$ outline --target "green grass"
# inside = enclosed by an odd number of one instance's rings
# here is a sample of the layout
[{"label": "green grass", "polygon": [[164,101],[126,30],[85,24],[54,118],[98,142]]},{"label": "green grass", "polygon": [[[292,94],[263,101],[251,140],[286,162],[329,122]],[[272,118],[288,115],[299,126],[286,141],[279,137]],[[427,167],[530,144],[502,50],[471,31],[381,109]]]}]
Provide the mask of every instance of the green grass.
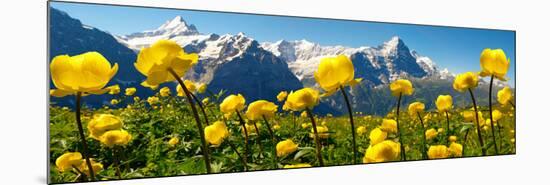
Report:
[{"label": "green grass", "polygon": [[[151,108],[146,101],[133,102],[131,97],[118,96],[122,104],[128,103],[132,108],[114,106],[95,109],[83,108],[82,121],[87,136],[86,126],[93,114],[108,113],[121,117],[124,123],[124,127],[132,136],[132,141],[122,149],[121,163],[122,179],[149,177],[199,174],[206,173],[200,149],[201,143],[197,128],[188,105],[181,97],[161,97],[157,108]],[[75,114],[71,109],[54,106],[50,106],[50,147],[51,183],[78,181],[76,173],[68,172],[60,173],[55,166],[55,159],[67,151],[82,151],[75,120]],[[299,145],[298,151],[283,158],[277,158],[277,167],[282,168],[285,164],[308,163],[316,167],[315,144],[310,135],[311,127],[302,128],[302,123],[309,123],[310,119],[280,111],[270,122],[271,126],[277,124],[281,127],[274,132],[278,141],[290,138]],[[352,164],[351,133],[348,116],[336,117],[326,116],[316,118],[319,125],[324,124],[329,128],[330,137],[322,140],[322,154],[327,166]],[[237,118],[233,117],[226,122],[231,134],[220,147],[210,147],[213,173],[238,172],[243,171],[243,165],[236,154],[226,142],[232,142],[242,155],[244,148],[244,138]],[[261,122],[259,144],[257,139],[258,135],[252,135],[249,140],[251,157],[248,161],[250,170],[266,170],[274,168],[273,157],[274,144],[269,135],[265,123]],[[421,160],[422,136],[423,132],[417,119],[411,119],[406,112],[401,112],[400,121],[407,160]],[[459,109],[455,109],[451,114],[451,135],[459,136],[458,143],[465,145],[464,157],[481,155],[480,147],[477,142],[477,135],[472,124],[464,123]],[[514,109],[497,107],[506,115],[499,122],[501,135],[496,131],[500,154],[515,154],[515,144],[511,141],[514,137],[515,122]],[[99,142],[91,138],[87,138],[91,157],[103,164],[105,169],[98,173],[97,178],[103,180],[117,179],[113,165],[113,157],[110,148],[102,147]],[[358,159],[362,158],[366,149],[369,145],[368,133],[382,123],[382,117],[366,115],[355,113],[356,127],[365,126],[368,130],[367,134],[357,136],[357,144],[360,155]],[[446,128],[445,117],[432,112],[433,117],[426,122],[428,128]],[[206,110],[211,123],[222,118],[217,103],[210,103]],[[491,130],[481,132],[489,155],[495,155],[492,145]],[[445,144],[445,132],[439,134],[435,139],[428,141],[427,145]],[[167,142],[172,137],[180,137],[180,143],[172,148]],[[466,128],[470,128],[468,142],[464,144],[464,136]],[[489,118],[488,112],[484,112],[484,118]],[[390,135],[389,139],[396,139],[396,135]],[[217,100],[213,95],[210,100]]]}]

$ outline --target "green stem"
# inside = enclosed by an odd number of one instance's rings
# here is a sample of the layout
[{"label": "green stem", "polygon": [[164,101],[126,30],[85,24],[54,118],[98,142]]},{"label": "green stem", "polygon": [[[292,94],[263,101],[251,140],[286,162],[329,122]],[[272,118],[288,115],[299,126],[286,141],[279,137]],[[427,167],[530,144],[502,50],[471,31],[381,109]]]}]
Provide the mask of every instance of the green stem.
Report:
[{"label": "green stem", "polygon": [[447,123],[446,138],[446,142],[447,146],[449,144],[450,128],[450,123],[448,113],[448,111],[445,111],[445,114]]},{"label": "green stem", "polygon": [[246,159],[242,157],[240,153],[238,151],[236,147],[232,144],[230,140],[225,141],[227,142],[232,150],[236,153],[243,164],[244,170],[245,171],[247,171],[247,164]]},{"label": "green stem", "polygon": [[489,90],[489,110],[491,130],[493,140],[493,144],[495,151],[498,156],[499,152],[497,145],[496,139],[494,126],[493,122],[492,107],[492,86],[494,78],[494,75],[491,75]]},{"label": "green stem", "polygon": [[402,136],[399,121],[399,113],[401,98],[402,98],[402,94],[400,93],[398,98],[397,107],[396,116],[397,132],[398,132],[400,145],[401,155],[402,160],[407,160],[406,157],[404,145]]},{"label": "green stem", "polygon": [[248,143],[249,141],[248,136],[248,132],[245,124],[246,124],[244,120],[240,114],[239,111],[236,111],[237,114],[242,127],[243,127],[243,129],[245,137],[245,144],[244,157],[247,162],[248,156],[248,152],[249,154],[248,149],[249,151]]},{"label": "green stem", "polygon": [[186,95],[186,97],[189,103],[192,110],[201,140],[202,146],[203,157],[204,159],[207,173],[211,173],[211,167],[209,155],[208,146],[206,142],[202,125],[199,117],[198,112],[192,99],[190,91],[188,90],[183,81],[177,74],[173,69],[169,68],[168,70],[178,82],[184,91]]},{"label": "green stem", "polygon": [[274,146],[273,151],[273,161],[275,169],[278,168],[277,163],[277,157],[276,148],[277,142],[273,131],[266,117],[264,116],[262,116],[263,119],[267,127],[272,140],[273,146]]},{"label": "green stem", "polygon": [[116,146],[112,148],[113,162],[113,164],[115,168],[115,172],[119,179],[122,179],[120,168],[120,165],[117,153],[118,153],[117,150]]},{"label": "green stem", "polygon": [[474,112],[476,120],[476,126],[478,138],[479,143],[481,147],[483,157],[484,156],[486,156],[486,150],[484,146],[483,138],[482,138],[480,126],[479,119],[478,111],[476,101],[473,92],[469,87],[468,90],[469,92],[473,103],[474,109],[475,112]]},{"label": "green stem", "polygon": [[257,126],[257,124],[254,120],[253,125],[254,126],[256,133],[256,137],[257,135],[256,140],[257,142],[260,150],[259,155],[259,156],[263,156],[263,148],[261,142],[260,132]]},{"label": "green stem", "polygon": [[497,126],[499,138],[499,147],[502,151],[502,142],[503,144],[502,140],[503,136],[501,131],[501,127],[498,121],[496,122],[497,124]]},{"label": "green stem", "polygon": [[427,159],[426,149],[426,145],[427,141],[426,140],[425,129],[423,121],[421,116],[419,112],[417,112],[417,116],[420,121],[422,129],[423,142],[422,147],[422,157],[423,159]]},{"label": "green stem", "polygon": [[95,181],[95,176],[91,162],[89,157],[88,148],[84,133],[83,128],[81,121],[81,102],[82,94],[81,92],[77,92],[76,97],[76,105],[75,103],[76,109],[75,111],[76,115],[76,121],[81,141],[83,148],[83,152],[85,159],[87,165],[90,173],[90,181]]},{"label": "green stem", "polygon": [[317,128],[315,120],[312,113],[311,112],[309,108],[307,108],[305,109],[307,113],[311,120],[314,133],[314,138],[316,146],[316,155],[320,166],[324,166],[324,164],[321,152],[321,145],[318,136]]},{"label": "green stem", "polygon": [[515,104],[511,101],[509,101],[509,104],[514,108],[516,108]]},{"label": "green stem", "polygon": [[[86,173],[85,175],[79,168],[74,165],[71,165],[73,168],[74,169],[79,173],[79,176],[74,180],[73,181],[80,179],[81,181],[85,181],[88,179],[84,177],[86,177]],[[83,177],[85,178],[80,178]]]},{"label": "green stem", "polygon": [[352,109],[348,98],[347,94],[342,86],[340,86],[340,90],[342,93],[344,97],[347,107],[351,128],[353,154],[353,163],[356,164],[357,164],[357,156],[358,154],[356,144],[355,127],[354,122]]},{"label": "green stem", "polygon": [[192,93],[190,93],[190,94],[197,103],[199,107],[200,108],[202,113],[205,120],[205,122],[206,126],[210,125],[209,122],[208,117],[205,110],[203,105],[201,101],[199,101],[197,97]]}]

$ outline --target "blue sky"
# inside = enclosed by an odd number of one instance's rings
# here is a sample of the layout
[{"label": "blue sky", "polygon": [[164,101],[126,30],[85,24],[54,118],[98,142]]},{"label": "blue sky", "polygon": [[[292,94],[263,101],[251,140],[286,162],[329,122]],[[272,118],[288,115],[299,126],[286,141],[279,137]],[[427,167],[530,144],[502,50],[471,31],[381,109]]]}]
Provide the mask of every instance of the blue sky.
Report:
[{"label": "blue sky", "polygon": [[377,46],[388,40],[393,36],[399,36],[409,48],[417,51],[422,55],[430,57],[441,68],[447,68],[454,73],[460,73],[468,71],[479,71],[479,54],[485,48],[502,48],[511,60],[510,69],[508,75],[510,85],[514,87],[515,77],[515,33],[510,31],[459,28],[366,22],[304,18],[227,13],[165,9],[131,7],[55,2],[50,2],[52,7],[66,12],[71,16],[80,20],[84,24],[89,25],[114,34],[121,35],[155,29],[162,24],[178,15],[183,17],[190,24],[194,24],[201,33],[234,34],[241,32],[261,42],[274,42],[282,39],[289,40],[299,40],[304,39],[324,45],[340,45],[353,47],[366,46]]}]

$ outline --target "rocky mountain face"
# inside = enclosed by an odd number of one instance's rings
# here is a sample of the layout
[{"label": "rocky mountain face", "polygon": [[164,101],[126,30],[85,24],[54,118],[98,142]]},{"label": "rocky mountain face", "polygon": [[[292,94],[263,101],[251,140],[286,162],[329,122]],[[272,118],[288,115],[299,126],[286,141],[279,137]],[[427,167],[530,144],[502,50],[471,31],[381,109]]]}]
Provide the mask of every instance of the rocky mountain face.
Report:
[{"label": "rocky mountain face", "polygon": [[[50,62],[56,55],[68,55],[72,56],[91,51],[97,51],[103,54],[104,57],[112,63],[118,63],[119,67],[119,71],[113,78],[109,85],[118,84],[123,88],[130,86],[135,86],[141,89],[138,84],[145,79],[136,71],[133,65],[136,58],[136,53],[124,45],[120,43],[110,34],[90,26],[84,25],[78,20],[71,17],[66,13],[53,8],[50,8],[50,29],[49,56]],[[100,106],[109,102],[110,98],[105,94],[100,96],[88,96],[84,97],[84,103],[90,106]],[[59,105],[66,106],[70,106],[74,105],[74,95],[62,98],[56,98],[52,97],[52,102]],[[138,89],[139,95],[144,96],[151,93]],[[55,88],[51,79],[50,80],[50,87]]]},{"label": "rocky mountain face", "polygon": [[[462,97],[451,90],[454,77],[447,69],[440,70],[431,59],[409,48],[402,39],[396,36],[376,47],[365,46],[356,48],[341,46],[324,46],[305,40],[289,41],[283,40],[273,43],[266,42],[262,43],[241,33],[233,35],[203,34],[193,25],[187,23],[180,15],[168,21],[154,30],[139,32],[123,36],[115,36],[97,29],[84,25],[62,12],[52,9],[51,26],[51,57],[60,54],[78,54],[82,52],[94,50],[102,53],[112,62],[118,62],[120,66],[119,72],[112,83],[137,86],[144,79],[132,65],[140,49],[149,46],[160,39],[168,39],[176,42],[187,52],[199,53],[199,63],[188,72],[185,78],[208,84],[210,91],[215,92],[226,90],[226,94],[242,93],[246,98],[248,103],[258,99],[276,100],[276,95],[282,90],[291,91],[305,87],[317,87],[313,74],[322,58],[342,54],[349,56],[354,64],[356,78],[363,78],[362,83],[352,89],[348,89],[354,110],[370,114],[385,114],[394,106],[395,102],[386,85],[398,78],[406,78],[414,81],[416,87],[423,88],[416,93],[414,98],[424,100],[429,109],[438,95],[453,93],[457,96]],[[341,114],[346,112],[342,96],[338,93],[325,99],[314,111],[321,113]],[[142,96],[153,94],[151,90],[145,88]],[[106,102],[99,97],[97,102]],[[410,101],[405,97],[404,103]],[[176,84],[167,84],[172,87]]]}]

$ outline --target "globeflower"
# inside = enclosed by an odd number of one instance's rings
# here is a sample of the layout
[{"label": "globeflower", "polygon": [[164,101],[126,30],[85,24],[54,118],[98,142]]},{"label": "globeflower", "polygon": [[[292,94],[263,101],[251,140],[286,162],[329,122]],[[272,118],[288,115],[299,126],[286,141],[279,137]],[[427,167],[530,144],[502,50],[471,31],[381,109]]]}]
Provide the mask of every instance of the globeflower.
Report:
[{"label": "globeflower", "polygon": [[498,91],[497,95],[497,99],[499,103],[503,105],[507,105],[511,100],[512,96],[512,92],[510,88],[507,86],[505,87],[499,91]]},{"label": "globeflower", "polygon": [[92,120],[90,120],[87,127],[91,137],[97,140],[100,140],[100,137],[106,132],[112,130],[118,130],[122,128],[123,124],[122,120],[118,117],[110,114],[97,114],[95,115],[94,115]]},{"label": "globeflower", "polygon": [[425,131],[425,136],[427,140],[430,140],[436,137],[438,134],[437,130],[433,128],[429,129]]},{"label": "globeflower", "polygon": [[[191,92],[195,92],[197,89],[196,85],[191,81],[189,80],[184,80],[184,83],[187,89]],[[178,85],[176,89],[178,97],[179,96],[185,96],[185,93],[181,85]]]},{"label": "globeflower", "polygon": [[175,73],[178,78],[183,76],[188,70],[198,62],[198,55],[194,53],[192,54],[187,54],[176,42],[168,40],[159,40],[148,48],[144,48],[139,52],[136,63],[133,64],[139,72],[148,78],[141,84],[146,87],[157,86],[166,82],[170,82],[176,80],[174,75],[170,73]]},{"label": "globeflower", "polygon": [[[319,138],[325,139],[329,137],[329,130],[327,126],[318,126],[316,127]],[[314,129],[312,128],[311,130],[310,137],[314,138]]]},{"label": "globeflower", "polygon": [[220,109],[225,115],[225,117],[230,117],[233,113],[241,111],[244,109],[246,101],[244,97],[240,94],[235,95],[233,94],[228,96],[222,101],[222,102],[220,105]]},{"label": "globeflower", "polygon": [[304,88],[297,91],[291,92],[287,97],[285,104],[290,110],[297,111],[301,111],[307,108],[311,109],[318,104],[319,104],[319,93],[318,91],[311,88]]},{"label": "globeflower", "polygon": [[147,102],[152,106],[158,103],[159,102],[159,98],[155,96],[152,96],[147,98]]},{"label": "globeflower", "polygon": [[119,103],[120,102],[116,99],[113,99],[109,102],[113,105],[115,105]]},{"label": "globeflower", "polygon": [[397,124],[396,120],[392,119],[382,119],[382,123],[381,124],[380,129],[386,132],[393,133],[397,133]]},{"label": "globeflower", "polygon": [[201,101],[203,105],[207,105],[208,104],[210,99],[207,97],[205,98]]},{"label": "globeflower", "polygon": [[[97,162],[92,159],[90,160],[92,168],[94,175],[96,174],[103,169],[103,165],[99,162]],[[90,171],[87,165],[83,162],[78,168],[80,171],[88,176],[90,176]]]},{"label": "globeflower", "polygon": [[365,135],[363,134],[367,133],[367,128],[364,126],[359,126],[356,130],[357,134],[360,135]]},{"label": "globeflower", "polygon": [[125,91],[125,95],[127,96],[131,96],[135,94],[137,90],[135,89],[137,88],[131,87],[130,88],[126,88]]},{"label": "globeflower", "polygon": [[423,103],[419,102],[414,102],[409,105],[408,110],[409,114],[411,117],[418,116],[418,114],[423,112],[425,108],[425,105]]},{"label": "globeflower", "polygon": [[313,167],[310,164],[302,163],[298,164],[288,164],[283,166],[283,168],[288,169],[296,168],[300,168]]},{"label": "globeflower", "polygon": [[277,142],[276,149],[277,157],[280,157],[285,156],[294,152],[298,149],[298,145],[294,143],[291,139],[285,139],[287,140],[281,141],[278,144]]},{"label": "globeflower", "polygon": [[400,144],[396,142],[390,140],[386,140],[379,143],[373,145],[371,144],[367,149],[365,153],[365,155],[363,159],[363,163],[373,163],[391,161],[398,159],[401,151],[400,148]]},{"label": "globeflower", "polygon": [[430,146],[428,150],[428,158],[431,159],[439,159],[448,158],[450,154],[449,149],[444,145],[436,145],[434,146]]},{"label": "globeflower", "polygon": [[460,92],[464,92],[466,90],[471,89],[477,87],[478,83],[478,76],[472,72],[465,72],[467,73],[459,74],[456,76],[453,84],[453,88],[458,91]]},{"label": "globeflower", "polygon": [[114,147],[115,146],[122,146],[127,145],[132,138],[132,136],[126,131],[121,129],[119,130],[112,130],[108,131],[101,135],[99,139],[101,142],[101,143],[110,148]]},{"label": "globeflower", "polygon": [[263,117],[267,118],[270,118],[274,116],[276,111],[277,111],[278,106],[271,102],[264,100],[258,100],[249,104],[246,114],[247,118],[252,121],[262,119]]},{"label": "globeflower", "polygon": [[73,168],[73,167],[77,167],[81,165],[82,162],[83,164],[82,155],[78,152],[67,152],[57,158],[55,163],[59,171],[64,172]]},{"label": "globeflower", "polygon": [[321,59],[318,69],[314,73],[314,77],[315,79],[322,89],[326,91],[328,95],[332,94],[340,88],[349,85],[354,85],[359,83],[362,79],[354,79],[354,67],[351,60],[347,56],[343,55],[339,55],[335,57],[328,57]]},{"label": "globeflower", "polygon": [[482,51],[480,58],[480,64],[482,69],[480,73],[480,76],[484,77],[489,76],[493,76],[503,81],[506,81],[505,76],[509,68],[510,61],[511,60],[506,57],[506,55],[502,49],[494,49],[487,48]]},{"label": "globeflower", "polygon": [[56,97],[63,97],[67,95],[76,95],[77,93],[94,94],[103,94],[111,90],[108,88],[104,88],[111,79],[118,71],[118,64],[115,63],[112,68],[109,61],[103,57],[99,52],[88,52],[75,56],[61,55],[54,57],[50,65],[50,70],[53,83],[57,89],[52,89],[49,94]]},{"label": "globeflower", "polygon": [[286,101],[285,100],[288,94],[287,91],[281,91],[277,96],[277,100],[280,102]]},{"label": "globeflower", "polygon": [[372,130],[369,135],[370,143],[371,146],[379,143],[387,139],[387,133],[383,131],[379,128],[376,128]]},{"label": "globeflower", "polygon": [[173,147],[178,144],[180,140],[179,139],[178,137],[172,137],[168,142],[168,145],[169,143],[170,147]]},{"label": "globeflower", "polygon": [[451,144],[449,146],[449,151],[452,156],[457,157],[461,157],[462,155],[463,150],[463,146],[460,144],[455,142],[451,142]]},{"label": "globeflower", "polygon": [[118,94],[120,93],[120,89],[119,85],[114,85],[110,87],[109,90],[109,94],[113,95]]},{"label": "globeflower", "polygon": [[170,87],[164,87],[160,89],[159,92],[159,93],[161,97],[165,97],[170,96],[171,92],[169,88]]},{"label": "globeflower", "polygon": [[411,82],[409,80],[403,79],[398,79],[390,84],[390,88],[392,95],[397,97],[401,95],[412,95],[414,91],[414,89]]},{"label": "globeflower", "polygon": [[[475,124],[477,124],[476,120],[476,116],[474,111],[468,110],[464,111],[463,110],[462,115],[463,117],[465,122],[471,122]],[[479,111],[477,117],[478,115],[479,120],[478,120],[481,125],[479,126],[483,126],[484,120],[482,112]]]},{"label": "globeflower", "polygon": [[229,132],[225,124],[221,121],[217,121],[210,125],[205,127],[204,132],[207,143],[208,142],[213,145],[217,146],[221,144],[225,138],[229,136]]},{"label": "globeflower", "polygon": [[436,101],[436,106],[438,111],[441,112],[446,112],[451,110],[453,106],[453,100],[452,96],[448,95],[439,95]]}]

